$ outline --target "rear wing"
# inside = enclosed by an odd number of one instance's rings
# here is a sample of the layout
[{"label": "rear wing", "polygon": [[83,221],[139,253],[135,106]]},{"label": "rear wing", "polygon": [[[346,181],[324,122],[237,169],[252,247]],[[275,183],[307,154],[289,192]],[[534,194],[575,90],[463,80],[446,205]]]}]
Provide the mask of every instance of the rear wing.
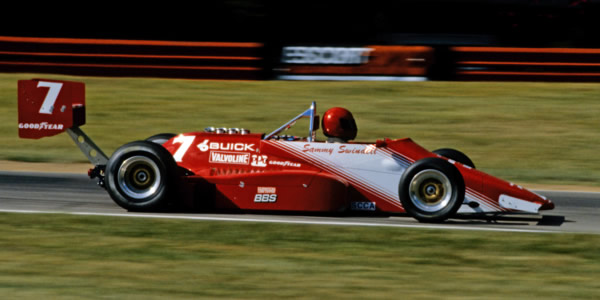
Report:
[{"label": "rear wing", "polygon": [[85,87],[83,83],[78,82],[34,79],[32,80],[18,80],[18,105],[19,137],[25,138],[37,139],[48,136],[52,136],[63,132],[72,127],[77,127],[85,124]]},{"label": "rear wing", "polygon": [[106,164],[108,158],[79,127],[85,124],[85,84],[80,82],[40,79],[18,80],[18,124],[19,138],[38,139],[59,134],[66,131],[84,154],[95,165]]}]

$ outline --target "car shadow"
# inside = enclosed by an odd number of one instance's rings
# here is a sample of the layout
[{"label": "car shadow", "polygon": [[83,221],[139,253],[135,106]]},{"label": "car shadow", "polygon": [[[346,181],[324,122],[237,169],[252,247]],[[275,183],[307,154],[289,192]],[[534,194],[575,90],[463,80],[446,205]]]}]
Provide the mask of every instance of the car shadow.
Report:
[{"label": "car shadow", "polygon": [[567,220],[565,216],[555,215],[493,215],[471,216],[462,216],[458,215],[453,218],[446,221],[445,224],[472,224],[483,225],[487,224],[492,225],[514,225],[529,226],[533,225],[538,226],[549,226],[560,227],[565,223],[574,222]]}]

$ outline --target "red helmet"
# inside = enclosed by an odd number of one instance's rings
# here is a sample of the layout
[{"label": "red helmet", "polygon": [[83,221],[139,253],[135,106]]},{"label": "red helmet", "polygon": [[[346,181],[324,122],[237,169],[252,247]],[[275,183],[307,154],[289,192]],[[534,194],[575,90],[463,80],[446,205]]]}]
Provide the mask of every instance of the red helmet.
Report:
[{"label": "red helmet", "polygon": [[340,138],[346,140],[351,140],[355,138],[357,134],[357,127],[354,119],[351,113],[346,109],[339,107],[334,107],[326,111],[323,117],[322,122],[322,126],[325,136],[329,137],[333,137]]}]

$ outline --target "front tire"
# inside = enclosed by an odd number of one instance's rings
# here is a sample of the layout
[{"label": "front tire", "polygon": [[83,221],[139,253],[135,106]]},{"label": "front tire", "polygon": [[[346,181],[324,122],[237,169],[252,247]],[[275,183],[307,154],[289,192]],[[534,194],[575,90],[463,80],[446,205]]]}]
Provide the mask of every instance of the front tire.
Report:
[{"label": "front tire", "polygon": [[420,160],[409,166],[402,176],[399,185],[399,192],[400,200],[406,212],[421,222],[442,222],[451,217],[456,213],[464,201],[465,189],[465,185],[462,176],[456,167],[444,159],[431,157]]},{"label": "front tire", "polygon": [[165,143],[172,138],[176,136],[176,134],[170,133],[160,133],[147,138],[146,141],[149,141],[161,145]]},{"label": "front tire", "polygon": [[169,203],[173,187],[173,179],[175,175],[176,164],[170,153],[160,145],[149,141],[136,141],[124,145],[115,151],[107,163],[105,174],[106,188],[112,199],[120,206],[130,211],[155,211],[164,209]]}]

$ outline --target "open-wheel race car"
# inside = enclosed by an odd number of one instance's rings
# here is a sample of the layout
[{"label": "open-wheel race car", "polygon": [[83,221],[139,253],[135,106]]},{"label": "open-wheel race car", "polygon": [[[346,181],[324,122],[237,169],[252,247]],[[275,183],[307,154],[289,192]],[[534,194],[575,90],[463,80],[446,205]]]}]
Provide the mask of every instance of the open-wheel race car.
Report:
[{"label": "open-wheel race car", "polygon": [[[356,125],[350,112],[342,108],[327,109],[320,123],[315,103],[271,133],[252,133],[246,129],[230,128],[208,128],[203,131],[177,134],[158,134],[145,140],[130,142],[120,147],[108,158],[79,127],[85,123],[85,99],[84,84],[78,82],[34,79],[19,81],[19,135],[24,138],[40,138],[66,131],[95,166],[89,173],[90,178],[96,178],[118,205],[130,211],[159,211],[177,209],[191,211],[267,211],[321,213],[407,214],[423,222],[441,222],[458,214],[483,214],[532,213],[555,208],[551,201],[521,187],[479,171],[466,155],[454,149],[442,149],[430,152],[409,139],[385,139],[370,143],[350,142],[356,135]],[[302,118],[308,118],[309,127],[305,137],[290,136],[281,134]],[[327,141],[317,141],[316,136],[320,124]]]}]

